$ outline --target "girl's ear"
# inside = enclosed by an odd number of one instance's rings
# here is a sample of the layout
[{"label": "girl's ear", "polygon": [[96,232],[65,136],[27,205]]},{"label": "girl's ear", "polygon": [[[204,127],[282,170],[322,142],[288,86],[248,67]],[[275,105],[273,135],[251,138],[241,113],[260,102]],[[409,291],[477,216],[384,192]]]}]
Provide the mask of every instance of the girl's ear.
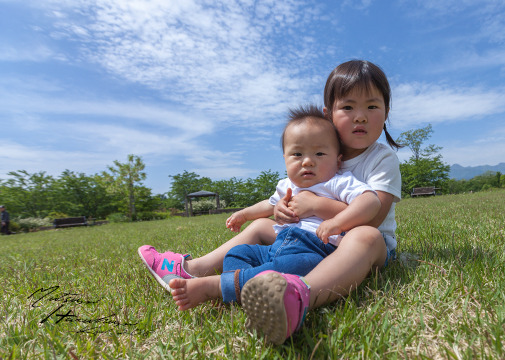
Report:
[{"label": "girl's ear", "polygon": [[341,167],[342,156],[344,155],[340,154],[337,159],[337,169],[338,171]]},{"label": "girl's ear", "polygon": [[323,107],[323,112],[326,117],[328,115],[328,111],[326,107]]}]

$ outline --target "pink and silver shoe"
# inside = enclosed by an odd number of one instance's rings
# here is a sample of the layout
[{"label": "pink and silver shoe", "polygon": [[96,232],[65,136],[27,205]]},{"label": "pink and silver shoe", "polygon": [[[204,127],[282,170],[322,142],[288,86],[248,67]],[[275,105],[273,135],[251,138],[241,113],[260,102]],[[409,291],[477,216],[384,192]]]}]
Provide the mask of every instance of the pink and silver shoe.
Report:
[{"label": "pink and silver shoe", "polygon": [[285,342],[294,332],[300,328],[304,320],[309,307],[310,295],[310,286],[305,282],[303,278],[296,275],[284,274],[274,271],[269,270],[261,273],[248,281],[244,286],[241,293],[241,301],[243,308],[247,315],[247,319],[246,326],[263,334],[269,342],[279,345]]},{"label": "pink and silver shoe", "polygon": [[193,277],[184,270],[184,260],[192,257],[188,254],[184,255],[172,252],[158,253],[155,248],[149,245],[145,245],[138,248],[138,253],[144,263],[150,272],[158,282],[161,285],[168,291],[171,292],[171,289],[168,284],[171,279],[180,278],[189,279]]}]

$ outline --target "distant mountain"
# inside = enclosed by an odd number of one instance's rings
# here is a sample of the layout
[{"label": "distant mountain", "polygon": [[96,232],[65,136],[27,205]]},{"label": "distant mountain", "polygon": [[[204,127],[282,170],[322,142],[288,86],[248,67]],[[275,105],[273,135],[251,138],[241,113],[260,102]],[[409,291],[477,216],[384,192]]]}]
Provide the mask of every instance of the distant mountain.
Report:
[{"label": "distant mountain", "polygon": [[455,164],[450,167],[449,177],[458,180],[466,179],[467,180],[471,179],[476,176],[480,175],[488,171],[499,172],[505,175],[505,163],[500,163],[493,166],[488,165],[474,166],[464,167],[458,164]]}]

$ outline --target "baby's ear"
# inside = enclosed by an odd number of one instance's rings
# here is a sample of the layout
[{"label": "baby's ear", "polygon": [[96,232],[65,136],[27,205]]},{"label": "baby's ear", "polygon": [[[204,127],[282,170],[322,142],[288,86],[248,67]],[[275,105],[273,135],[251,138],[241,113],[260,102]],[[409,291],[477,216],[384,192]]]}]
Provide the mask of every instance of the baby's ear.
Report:
[{"label": "baby's ear", "polygon": [[337,169],[338,171],[341,167],[342,156],[343,156],[341,153],[339,156],[338,154],[337,163]]}]

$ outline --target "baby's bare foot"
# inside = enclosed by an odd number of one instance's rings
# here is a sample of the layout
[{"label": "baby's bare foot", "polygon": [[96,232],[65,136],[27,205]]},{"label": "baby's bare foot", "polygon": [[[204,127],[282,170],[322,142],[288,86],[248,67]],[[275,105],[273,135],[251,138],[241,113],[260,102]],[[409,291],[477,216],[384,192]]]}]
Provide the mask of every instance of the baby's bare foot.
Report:
[{"label": "baby's bare foot", "polygon": [[170,288],[172,289],[171,293],[174,300],[180,311],[188,310],[210,300],[221,298],[220,281],[220,276],[216,275],[202,278],[182,279],[172,279],[169,283]]}]

